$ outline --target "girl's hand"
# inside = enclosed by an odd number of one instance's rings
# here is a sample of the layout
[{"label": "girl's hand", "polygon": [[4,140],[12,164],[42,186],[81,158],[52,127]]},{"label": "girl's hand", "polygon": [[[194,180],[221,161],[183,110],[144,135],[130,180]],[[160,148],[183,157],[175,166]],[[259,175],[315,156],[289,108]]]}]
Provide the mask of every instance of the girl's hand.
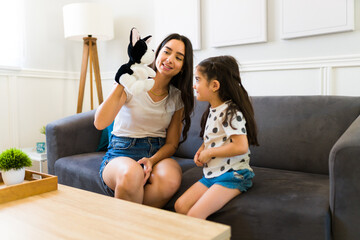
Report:
[{"label": "girl's hand", "polygon": [[211,159],[210,153],[210,149],[206,149],[208,150],[204,150],[200,152],[199,151],[198,161],[202,164],[208,163]]},{"label": "girl's hand", "polygon": [[203,165],[199,160],[199,156],[201,151],[197,151],[194,157],[194,161],[195,163],[198,167],[202,167]]},{"label": "girl's hand", "polygon": [[137,161],[139,164],[143,164],[144,165],[143,170],[144,168],[144,182],[143,184],[145,185],[150,176],[152,169],[152,162],[148,159],[150,158],[143,158]]}]

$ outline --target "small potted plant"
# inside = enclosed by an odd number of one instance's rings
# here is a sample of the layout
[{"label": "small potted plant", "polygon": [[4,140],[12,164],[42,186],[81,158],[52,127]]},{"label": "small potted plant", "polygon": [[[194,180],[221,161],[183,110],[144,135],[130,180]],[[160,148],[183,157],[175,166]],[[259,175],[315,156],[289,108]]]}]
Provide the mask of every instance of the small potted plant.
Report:
[{"label": "small potted plant", "polygon": [[0,155],[0,168],[2,176],[2,178],[4,182],[7,186],[20,183],[24,181],[25,175],[25,167],[29,167],[32,166],[32,162],[28,155],[26,154],[22,151],[18,149],[14,148],[10,148],[10,149],[3,151]]}]

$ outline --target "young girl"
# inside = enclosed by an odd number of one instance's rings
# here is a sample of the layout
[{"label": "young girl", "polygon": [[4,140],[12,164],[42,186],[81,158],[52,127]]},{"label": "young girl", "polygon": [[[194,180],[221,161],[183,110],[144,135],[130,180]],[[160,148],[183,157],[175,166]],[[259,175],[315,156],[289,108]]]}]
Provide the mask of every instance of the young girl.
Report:
[{"label": "young girl", "polygon": [[204,113],[201,122],[202,129],[200,134],[203,138],[204,142],[194,156],[194,161],[197,166],[202,166],[204,175],[205,176],[188,189],[175,203],[175,210],[180,213],[204,219],[221,208],[228,202],[240,193],[245,192],[252,186],[253,171],[249,165],[250,157],[249,144],[258,145],[256,124],[254,118],[254,113],[250,100],[246,91],[241,83],[239,68],[236,60],[230,56],[220,56],[206,59],[198,64],[195,74],[196,83],[193,87],[196,91],[198,101],[208,101],[210,105],[208,110]]}]

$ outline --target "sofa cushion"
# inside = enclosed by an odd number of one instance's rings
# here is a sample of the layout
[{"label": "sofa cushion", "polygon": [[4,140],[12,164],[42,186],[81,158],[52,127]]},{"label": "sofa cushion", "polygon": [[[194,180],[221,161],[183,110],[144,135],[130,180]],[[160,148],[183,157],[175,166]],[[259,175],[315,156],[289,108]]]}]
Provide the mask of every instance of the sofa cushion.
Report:
[{"label": "sofa cushion", "polygon": [[95,153],[90,153],[74,155],[69,157],[65,157],[58,159],[55,163],[55,173],[58,177],[58,183],[74,187],[107,195],[103,189],[101,181],[99,175],[99,171],[103,157],[106,152],[93,152]]},{"label": "sofa cushion", "polygon": [[[328,239],[327,232],[329,232],[330,215],[329,214],[329,181],[327,175],[306,173],[283,170],[254,167],[255,174],[253,187],[245,193],[238,196],[232,200],[217,212],[209,216],[208,220],[231,225],[232,233],[233,236],[241,236],[242,239]],[[202,168],[198,167],[194,167],[184,172],[183,179],[180,189],[170,201],[165,208],[173,211],[173,206],[177,198],[189,188],[194,183],[202,177]]]}]

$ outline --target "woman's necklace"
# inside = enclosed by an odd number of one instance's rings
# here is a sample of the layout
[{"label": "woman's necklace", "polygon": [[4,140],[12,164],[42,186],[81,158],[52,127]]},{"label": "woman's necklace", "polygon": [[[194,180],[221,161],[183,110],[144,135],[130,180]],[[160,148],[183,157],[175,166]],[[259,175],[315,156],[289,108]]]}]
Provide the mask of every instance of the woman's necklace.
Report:
[{"label": "woman's necklace", "polygon": [[165,91],[164,93],[158,94],[155,93],[151,90],[149,90],[153,95],[158,96],[163,96],[167,94],[169,92]]}]

